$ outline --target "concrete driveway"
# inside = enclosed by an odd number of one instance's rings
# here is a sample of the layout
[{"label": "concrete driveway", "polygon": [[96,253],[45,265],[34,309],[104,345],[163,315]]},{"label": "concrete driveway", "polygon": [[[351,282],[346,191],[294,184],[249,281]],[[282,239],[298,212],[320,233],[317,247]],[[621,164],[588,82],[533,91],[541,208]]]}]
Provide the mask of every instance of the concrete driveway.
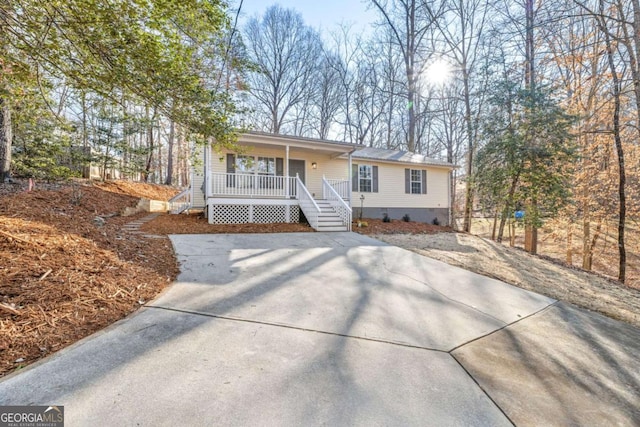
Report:
[{"label": "concrete driveway", "polygon": [[178,281],[167,292],[132,316],[31,367],[0,382],[0,404],[64,404],[68,425],[507,425],[640,425],[640,330],[626,325],[353,233],[294,233],[273,235],[193,235],[171,236],[182,267]]}]

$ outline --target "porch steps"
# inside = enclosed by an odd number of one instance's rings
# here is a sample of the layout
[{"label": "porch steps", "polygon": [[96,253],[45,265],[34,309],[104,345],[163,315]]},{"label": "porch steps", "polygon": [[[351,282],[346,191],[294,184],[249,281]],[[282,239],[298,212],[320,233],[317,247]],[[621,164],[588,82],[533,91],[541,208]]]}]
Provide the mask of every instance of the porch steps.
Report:
[{"label": "porch steps", "polygon": [[327,232],[348,231],[348,228],[343,223],[341,218],[335,211],[329,202],[325,200],[319,199],[314,200],[320,209],[321,213],[319,214],[317,231],[323,232]]}]

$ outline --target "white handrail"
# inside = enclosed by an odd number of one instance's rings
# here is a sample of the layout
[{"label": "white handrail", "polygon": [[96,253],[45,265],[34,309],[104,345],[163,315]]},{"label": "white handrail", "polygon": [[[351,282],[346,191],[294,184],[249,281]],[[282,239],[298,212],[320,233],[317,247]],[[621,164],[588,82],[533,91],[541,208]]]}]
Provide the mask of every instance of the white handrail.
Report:
[{"label": "white handrail", "polygon": [[350,180],[338,179],[325,179],[329,184],[343,199],[349,199],[349,188],[351,184]]},{"label": "white handrail", "polygon": [[306,187],[302,182],[298,176],[296,176],[296,184],[297,192],[296,197],[299,201],[300,207],[307,218],[312,228],[317,229],[319,220],[318,219],[321,212],[320,208],[311,195]]},{"label": "white handrail", "polygon": [[182,191],[173,197],[168,200],[168,204],[170,212],[174,214],[178,214],[183,212],[191,206],[191,188],[187,188]]},{"label": "white handrail", "polygon": [[210,174],[210,190],[212,195],[220,196],[263,197],[288,198],[294,196],[293,191],[293,183],[295,178],[282,176],[253,174],[239,173],[222,173],[214,172]]},{"label": "white handrail", "polygon": [[349,231],[351,230],[352,209],[344,200],[341,196],[323,176],[322,180],[323,184],[323,194],[326,200],[330,202],[337,214],[338,214]]}]

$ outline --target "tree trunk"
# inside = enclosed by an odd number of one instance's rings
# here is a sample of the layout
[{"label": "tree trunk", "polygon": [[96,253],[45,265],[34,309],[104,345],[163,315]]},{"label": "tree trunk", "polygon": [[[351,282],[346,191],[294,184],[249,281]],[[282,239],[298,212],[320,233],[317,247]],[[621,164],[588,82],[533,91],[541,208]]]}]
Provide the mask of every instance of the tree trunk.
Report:
[{"label": "tree trunk", "polygon": [[408,71],[409,76],[408,76],[411,80],[409,81],[408,100],[408,134],[407,147],[408,151],[414,153],[416,148],[415,145],[415,128],[416,124],[415,115],[414,105],[415,97],[415,84],[413,80],[412,71]]},{"label": "tree trunk", "polygon": [[573,227],[571,222],[568,223],[567,232],[567,237],[566,258],[566,262],[568,265],[572,265],[573,263],[572,257],[573,253],[572,246],[573,236],[573,232],[572,234]]},{"label": "tree trunk", "polygon": [[498,234],[497,241],[498,243],[502,242],[505,224],[508,217],[510,217],[510,211],[513,204],[513,200],[515,192],[519,179],[519,174],[513,177],[512,181],[502,214]]},{"label": "tree trunk", "polygon": [[174,163],[173,157],[175,134],[175,124],[173,120],[171,120],[170,125],[170,129],[168,141],[167,154],[167,176],[165,182],[166,185],[172,185],[173,167],[173,161]]},{"label": "tree trunk", "polygon": [[497,207],[496,208],[494,212],[494,217],[492,229],[492,235],[491,239],[495,241],[496,239],[497,224],[498,216],[499,211]]},{"label": "tree trunk", "polygon": [[509,222],[509,239],[510,247],[514,247],[515,245],[515,237],[516,239],[515,230],[515,226],[514,219],[510,217]]},{"label": "tree trunk", "polygon": [[600,234],[602,222],[601,221],[597,224],[595,232],[592,238],[589,237],[590,231],[590,225],[588,222],[583,224],[584,230],[586,231],[586,235],[583,238],[583,263],[582,268],[588,271],[591,271],[592,267],[593,254]]},{"label": "tree trunk", "polygon": [[618,227],[618,240],[619,262],[618,280],[622,283],[625,283],[626,275],[626,259],[625,236],[626,208],[626,195],[625,190],[626,180],[624,154],[621,137],[620,115],[621,105],[621,91],[622,89],[614,58],[614,51],[604,16],[604,12],[605,8],[603,0],[600,0],[599,4],[600,10],[599,24],[604,35],[606,47],[606,51],[609,68],[611,72],[613,87],[614,102],[613,123],[613,132],[618,161],[618,188],[619,204]]},{"label": "tree trunk", "polygon": [[162,180],[163,172],[163,155],[162,148],[160,131],[159,130],[157,135],[158,137],[158,155],[156,164],[157,166],[156,171],[157,169],[157,174],[154,175],[154,179],[153,182],[156,183],[160,183],[164,180]]},{"label": "tree trunk", "polygon": [[12,137],[13,136],[12,132],[11,111],[7,99],[0,97],[0,183],[4,182],[11,179],[10,171],[11,163]]},{"label": "tree trunk", "polygon": [[537,199],[532,199],[529,204],[528,208],[525,215],[525,235],[524,250],[532,254],[536,254],[538,245],[538,230],[535,224],[531,222],[527,223],[527,221],[531,221],[533,218],[537,217],[537,212],[535,212],[537,205]]},{"label": "tree trunk", "polygon": [[154,156],[155,146],[153,130],[153,123],[155,119],[155,109],[154,112],[153,117],[149,118],[148,107],[147,108],[147,117],[148,121],[147,128],[147,147],[148,151],[146,165],[143,174],[143,181],[148,183],[148,179],[151,172]]},{"label": "tree trunk", "polygon": [[474,145],[472,115],[470,99],[469,77],[465,58],[463,65],[464,100],[465,104],[465,119],[467,138],[467,163],[466,167],[467,179],[467,183],[465,195],[465,206],[463,230],[470,233],[471,229],[473,203],[473,173]]},{"label": "tree trunk", "polygon": [[415,139],[416,131],[415,106],[416,86],[417,77],[415,71],[415,46],[417,34],[416,31],[416,4],[415,0],[410,0],[407,4],[407,18],[406,25],[407,25],[405,62],[408,81],[408,106],[409,112],[408,116],[409,121],[408,126],[408,139],[407,143],[409,152],[415,152],[416,148],[416,143]]},{"label": "tree trunk", "polygon": [[[526,62],[525,79],[526,86],[529,92],[529,96],[534,96],[535,92],[535,80],[534,25],[534,4],[533,0],[526,0],[525,3],[526,20],[525,61]],[[532,213],[536,211],[537,205],[537,201],[533,199],[529,201],[529,205],[526,210],[525,225],[525,238],[524,247],[526,251],[532,254],[537,254],[537,244],[538,238],[537,227],[535,223],[531,222],[534,219]],[[535,141],[528,138],[528,143],[534,145]]]}]

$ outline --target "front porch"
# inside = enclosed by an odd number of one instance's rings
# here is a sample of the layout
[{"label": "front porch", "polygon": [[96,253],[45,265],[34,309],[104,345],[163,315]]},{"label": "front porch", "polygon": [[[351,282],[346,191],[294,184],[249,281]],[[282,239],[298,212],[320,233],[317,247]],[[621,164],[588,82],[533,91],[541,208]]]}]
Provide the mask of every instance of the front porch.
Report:
[{"label": "front porch", "polygon": [[314,198],[299,176],[293,177],[263,175],[256,173],[212,173],[209,178],[210,195],[207,199],[208,218],[210,223],[219,224],[299,222],[302,213],[313,228],[319,231],[350,231],[352,213],[348,199],[350,195],[349,181],[341,179],[327,179],[323,176],[321,198]]}]

